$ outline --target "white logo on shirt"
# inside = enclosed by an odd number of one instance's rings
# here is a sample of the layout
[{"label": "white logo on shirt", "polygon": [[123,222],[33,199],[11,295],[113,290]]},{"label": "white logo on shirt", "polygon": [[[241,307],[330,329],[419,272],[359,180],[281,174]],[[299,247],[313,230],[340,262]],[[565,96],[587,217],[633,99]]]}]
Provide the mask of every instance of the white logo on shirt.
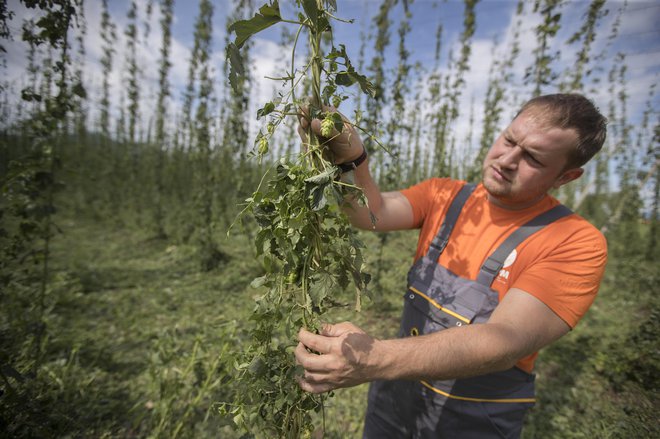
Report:
[{"label": "white logo on shirt", "polygon": [[516,249],[513,249],[513,250],[508,256],[504,262],[503,267],[504,268],[506,268],[512,265],[515,261],[517,256],[517,252]]},{"label": "white logo on shirt", "polygon": [[504,269],[505,268],[510,267],[515,261],[517,256],[517,252],[515,248],[508,256],[504,262],[503,267],[504,268],[500,270],[499,274],[499,278],[505,279],[505,280],[509,278],[510,273],[509,271]]}]

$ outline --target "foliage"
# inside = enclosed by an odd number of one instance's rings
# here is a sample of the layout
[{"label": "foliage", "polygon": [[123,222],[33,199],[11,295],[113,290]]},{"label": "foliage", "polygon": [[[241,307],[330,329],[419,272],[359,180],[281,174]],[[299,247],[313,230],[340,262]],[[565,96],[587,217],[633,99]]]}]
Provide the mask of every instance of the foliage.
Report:
[{"label": "foliage", "polygon": [[540,11],[543,18],[543,22],[536,27],[536,35],[538,43],[538,47],[534,50],[535,59],[533,65],[528,68],[526,74],[526,78],[532,80],[534,85],[534,90],[533,94],[536,96],[540,95],[543,87],[550,85],[556,78],[556,74],[552,69],[552,61],[557,58],[560,52],[548,53],[551,39],[555,37],[560,28],[561,12],[557,12],[562,6],[564,0],[536,0],[534,4],[534,11]]},{"label": "foliage", "polygon": [[579,438],[602,437],[622,438],[633,437],[656,437],[659,431],[654,419],[658,404],[658,374],[660,363],[657,348],[657,319],[658,299],[653,293],[659,280],[652,262],[637,258],[633,260],[617,260],[608,264],[607,276],[595,304],[575,332],[567,336],[560,342],[541,352],[538,362],[538,403],[527,421],[523,436],[528,438],[546,436]]},{"label": "foliage", "polygon": [[159,78],[159,90],[156,105],[155,139],[154,152],[155,156],[154,177],[154,191],[153,226],[157,237],[161,238],[165,238],[163,205],[164,191],[164,152],[163,150],[166,146],[166,135],[165,124],[167,113],[167,108],[166,101],[171,92],[168,76],[172,64],[169,59],[169,55],[171,44],[171,26],[173,18],[173,0],[165,0],[161,5],[162,17],[160,22],[162,30],[162,43],[160,53]]},{"label": "foliage", "polygon": [[[35,82],[22,90],[21,96],[25,102],[35,102],[35,111],[25,123],[22,155],[10,162],[7,174],[2,179],[2,197],[0,204],[0,299],[2,304],[0,316],[0,368],[7,395],[5,403],[14,415],[31,417],[39,402],[33,404],[34,394],[46,383],[40,380],[49,371],[44,365],[51,309],[57,298],[50,284],[51,242],[57,229],[53,217],[56,211],[54,197],[61,184],[57,179],[61,166],[59,151],[62,134],[66,128],[67,117],[74,107],[75,97],[84,97],[85,91],[80,83],[69,84],[68,30],[76,11],[75,5],[68,1],[49,2],[26,2],[27,7],[38,8],[37,21],[24,27],[22,38],[33,47],[43,44],[59,52],[59,58],[53,63],[48,59],[43,67],[46,85],[38,88]],[[26,377],[37,380],[37,386],[24,385],[28,381]],[[29,426],[24,434],[40,434]],[[10,378],[16,382],[16,387],[10,384]],[[8,340],[16,340],[16,347]],[[22,429],[19,417],[18,430]]]},{"label": "foliage", "polygon": [[[17,431],[14,437],[89,436],[97,437],[152,436],[160,424],[161,437],[170,437],[186,408],[191,410],[178,436],[237,438],[241,436],[226,420],[208,412],[214,401],[226,401],[246,388],[232,378],[236,370],[222,361],[211,375],[216,356],[227,357],[227,348],[245,342],[254,305],[250,276],[263,270],[252,254],[250,239],[234,232],[224,246],[232,253],[229,262],[216,271],[201,273],[192,258],[194,246],[149,240],[150,231],[134,227],[118,227],[111,222],[84,215],[72,217],[70,211],[57,214],[64,233],[53,243],[53,287],[60,298],[49,322],[51,333],[45,365],[50,372],[37,379],[25,375],[22,383],[6,374],[14,390],[27,389],[20,414],[8,405],[7,392],[0,399],[1,414],[8,428],[43,428],[27,435]],[[623,263],[612,260],[595,306],[573,332],[540,355],[537,372],[538,402],[525,426],[524,437],[653,437],[653,417],[657,407],[657,370],[655,297],[658,281],[653,261],[633,260]],[[385,302],[376,309],[368,307],[356,315],[349,306],[331,309],[328,317],[335,321],[350,318],[371,333],[384,337],[395,336],[399,324],[401,283],[415,246],[414,231],[391,235],[384,251],[383,279],[375,301]],[[325,404],[326,438],[359,437],[366,400],[366,386],[338,391]],[[201,389],[197,376],[203,369],[221,384]],[[369,233],[358,236],[369,248],[378,244],[378,236]],[[200,343],[194,362],[192,354],[195,344]],[[6,344],[16,339],[2,338]]]},{"label": "foliage", "polygon": [[596,36],[596,29],[600,19],[601,19],[607,14],[607,10],[602,10],[605,4],[605,0],[592,0],[585,21],[579,31],[572,35],[566,43],[572,44],[582,40],[582,46],[577,54],[575,66],[568,84],[561,87],[565,91],[580,91],[583,87],[583,76],[586,77],[590,76],[592,72],[588,68],[588,64],[590,60],[590,51]]},{"label": "foliage", "polygon": [[475,10],[478,0],[465,0],[465,10],[463,24],[463,29],[460,39],[461,46],[459,59],[455,64],[450,59],[450,66],[453,70],[453,79],[450,75],[446,75],[442,103],[433,120],[433,133],[434,171],[435,175],[451,175],[452,164],[449,137],[451,124],[456,120],[459,114],[459,99],[465,84],[464,75],[469,69],[469,61],[471,53],[471,39],[476,29]]},{"label": "foliage", "polygon": [[479,147],[475,161],[475,165],[468,170],[466,178],[468,181],[477,182],[481,175],[481,164],[486,155],[488,150],[499,134],[498,130],[501,123],[501,119],[504,108],[507,85],[511,83],[513,75],[512,69],[516,62],[520,51],[520,36],[519,29],[522,25],[522,15],[524,5],[522,0],[518,3],[515,31],[512,44],[506,58],[500,62],[498,57],[495,58],[491,67],[484,105],[483,125],[479,142]]},{"label": "foliage", "polygon": [[[374,88],[374,97],[366,102],[367,115],[365,122],[368,131],[380,137],[383,130],[381,123],[383,108],[389,100],[387,78],[385,67],[385,51],[390,42],[390,27],[392,23],[389,17],[393,9],[397,4],[398,0],[383,0],[377,13],[372,19],[375,30],[374,47],[374,55],[368,69],[371,74]],[[373,139],[367,138],[364,143],[366,148],[374,157],[373,161],[374,173],[378,181],[384,168],[385,159],[383,151],[376,148]]]},{"label": "foliage", "polygon": [[199,251],[199,259],[202,269],[206,271],[213,269],[226,259],[226,255],[219,249],[214,241],[213,232],[214,223],[212,212],[213,197],[212,192],[214,181],[211,165],[211,112],[213,88],[213,84],[210,74],[210,61],[211,51],[213,6],[209,0],[202,0],[200,4],[200,11],[195,26],[195,56],[194,63],[197,68],[198,84],[197,106],[192,129],[192,138],[194,150],[195,169],[194,182],[196,189],[194,197],[196,235]]},{"label": "foliage", "polygon": [[[323,410],[322,398],[302,391],[294,378],[298,372],[293,362],[294,337],[301,326],[318,331],[321,317],[329,307],[338,303],[333,291],[346,289],[352,280],[356,288],[356,310],[360,309],[361,296],[370,278],[363,272],[362,246],[340,209],[346,195],[355,196],[355,187],[338,180],[339,170],[334,164],[331,152],[309,128],[304,148],[295,159],[284,157],[277,163],[274,175],[264,175],[269,181],[248,199],[246,210],[253,214],[259,228],[255,238],[257,256],[262,258],[265,274],[252,282],[255,287],[264,287],[268,290],[259,298],[251,319],[255,326],[249,330],[250,343],[235,362],[239,381],[245,384],[245,390],[237,395],[235,400],[221,405],[221,412],[231,414],[235,424],[254,434],[282,437],[309,436],[314,429],[310,412]],[[229,82],[236,88],[242,64],[240,49],[251,36],[279,22],[298,24],[298,30],[294,45],[290,70],[280,81],[291,84],[289,90],[258,110],[256,118],[269,120],[265,131],[260,131],[255,141],[256,155],[261,160],[269,151],[269,143],[284,118],[297,115],[293,110],[304,103],[296,98],[296,87],[308,73],[313,97],[305,103],[309,117],[322,119],[321,134],[330,138],[334,129],[341,132],[345,122],[340,114],[326,109],[331,104],[337,108],[345,98],[340,89],[357,83],[366,94],[375,92],[371,83],[354,69],[342,44],[323,55],[320,41],[328,30],[336,9],[335,2],[306,0],[298,3],[298,21],[283,19],[277,1],[262,6],[252,19],[236,21],[229,29],[236,34],[235,40],[227,46],[227,55],[232,66]],[[309,62],[298,72],[293,62],[298,39],[303,30],[309,34]]]},{"label": "foliage", "polygon": [[127,13],[128,24],[124,33],[127,42],[126,53],[127,74],[128,76],[127,81],[128,111],[129,116],[128,131],[128,139],[132,144],[137,140],[138,130],[140,89],[139,85],[140,70],[138,65],[137,44],[138,46],[137,15],[137,3],[132,0],[130,8]]}]

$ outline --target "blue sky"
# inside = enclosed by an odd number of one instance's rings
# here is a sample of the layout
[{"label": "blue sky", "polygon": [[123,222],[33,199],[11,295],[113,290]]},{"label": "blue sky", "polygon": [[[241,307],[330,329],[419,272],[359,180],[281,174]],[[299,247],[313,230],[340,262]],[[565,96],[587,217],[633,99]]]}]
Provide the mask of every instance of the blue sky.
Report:
[{"label": "blue sky", "polygon": [[[458,138],[463,138],[469,127],[469,112],[475,117],[475,128],[479,126],[489,69],[494,57],[506,56],[515,28],[521,32],[521,53],[515,66],[516,78],[515,96],[511,96],[507,115],[512,115],[519,103],[528,97],[532,89],[521,82],[525,68],[533,62],[532,50],[537,46],[533,28],[539,23],[539,15],[532,13],[533,2],[527,2],[524,20],[519,25],[514,16],[516,2],[505,0],[482,0],[477,6],[476,33],[473,40],[470,70],[465,76],[466,86],[462,93],[461,114],[453,128]],[[617,52],[626,53],[627,77],[626,91],[629,96],[629,115],[633,122],[638,120],[648,98],[648,92],[659,80],[660,64],[660,2],[632,0],[627,3],[612,1],[605,4],[610,13],[601,21],[593,52],[607,51],[600,77],[605,81],[609,65]],[[413,90],[424,87],[433,65],[436,27],[441,21],[444,29],[441,71],[446,72],[449,49],[456,51],[463,20],[463,2],[456,0],[443,1],[417,0],[411,4],[412,30],[407,41],[412,63],[419,62],[424,69],[410,84]],[[174,108],[179,105],[181,93],[185,84],[193,37],[193,25],[198,12],[198,1],[175,0],[175,16],[173,35],[171,80],[174,90],[170,106]],[[155,102],[160,38],[158,1],[154,1],[153,12],[146,17],[147,0],[139,0],[138,5],[142,43],[138,52],[143,84],[141,91],[145,100],[143,124],[149,119],[148,102]],[[276,27],[255,37],[252,51],[254,84],[253,112],[273,95],[275,84],[262,78],[282,72],[282,60],[290,55],[278,45],[281,29]],[[338,24],[334,27],[335,42],[345,44],[355,64],[362,39],[373,32],[372,18],[379,8],[380,0],[338,0],[338,17],[356,19],[352,25]],[[101,44],[99,33],[101,0],[87,0],[84,5],[87,23],[85,76],[90,99],[99,102]],[[573,63],[578,46],[567,46],[566,41],[578,28],[589,5],[588,1],[565,1],[562,9],[562,28],[550,48],[559,51],[559,57],[553,66],[558,72]],[[10,26],[17,37],[7,45],[5,76],[14,90],[20,90],[25,80],[25,47],[19,40],[21,22],[33,13],[22,8],[17,0],[9,0],[8,5],[17,13]],[[113,76],[113,106],[117,108],[125,80],[123,46],[123,34],[129,2],[125,0],[110,0],[111,15],[119,27]],[[224,86],[223,66],[226,20],[232,4],[227,0],[215,0],[213,61],[218,95]],[[396,65],[397,27],[403,11],[400,4],[392,14],[391,41],[386,59],[388,67]],[[606,108],[609,101],[606,84],[602,81],[589,95],[602,108]],[[622,10],[619,37],[609,47],[607,37],[620,9]],[[660,101],[656,92],[651,101],[656,120]],[[281,5],[285,15],[290,14],[292,2],[284,0]],[[368,40],[366,63],[370,62],[372,42]],[[149,35],[145,31],[144,22],[149,22]],[[90,117],[96,116],[92,105]],[[557,91],[548,87],[547,92]]]}]

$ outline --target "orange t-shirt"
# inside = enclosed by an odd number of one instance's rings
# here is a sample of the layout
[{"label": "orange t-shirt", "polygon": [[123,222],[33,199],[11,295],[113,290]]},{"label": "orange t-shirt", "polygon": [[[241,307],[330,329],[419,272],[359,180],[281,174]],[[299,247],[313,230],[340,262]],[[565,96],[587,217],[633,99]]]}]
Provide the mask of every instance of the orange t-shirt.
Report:
[{"label": "orange t-shirt", "polygon": [[[518,288],[536,297],[549,307],[572,328],[586,312],[595,298],[603,274],[607,256],[607,248],[604,236],[593,226],[577,214],[573,214],[556,221],[529,237],[510,254],[498,276],[494,280],[491,287],[498,292],[500,301],[510,288]],[[533,206],[523,210],[513,211],[501,208],[488,201],[486,189],[480,184],[476,188],[463,207],[447,246],[439,259],[439,263],[461,277],[475,280],[482,264],[512,232],[536,216],[558,204],[556,199],[548,195]],[[422,257],[428,250],[430,243],[439,230],[451,201],[465,183],[445,178],[433,178],[401,191],[411,203],[414,216],[414,227],[421,228],[415,259]],[[531,373],[537,353],[520,360],[516,365]]]}]

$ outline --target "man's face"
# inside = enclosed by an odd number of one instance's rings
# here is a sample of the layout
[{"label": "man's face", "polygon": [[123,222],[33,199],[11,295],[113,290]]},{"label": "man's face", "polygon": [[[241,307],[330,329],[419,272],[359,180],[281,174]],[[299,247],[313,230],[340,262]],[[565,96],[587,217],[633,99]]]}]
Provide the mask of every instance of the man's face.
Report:
[{"label": "man's face", "polygon": [[556,188],[579,177],[583,169],[577,168],[565,170],[569,155],[577,143],[578,136],[575,130],[552,127],[545,123],[542,117],[536,117],[537,112],[533,107],[523,112],[508,126],[491,147],[484,161],[482,173],[483,183],[492,202],[502,207],[510,209],[521,209],[531,206],[539,200],[552,188]]}]

